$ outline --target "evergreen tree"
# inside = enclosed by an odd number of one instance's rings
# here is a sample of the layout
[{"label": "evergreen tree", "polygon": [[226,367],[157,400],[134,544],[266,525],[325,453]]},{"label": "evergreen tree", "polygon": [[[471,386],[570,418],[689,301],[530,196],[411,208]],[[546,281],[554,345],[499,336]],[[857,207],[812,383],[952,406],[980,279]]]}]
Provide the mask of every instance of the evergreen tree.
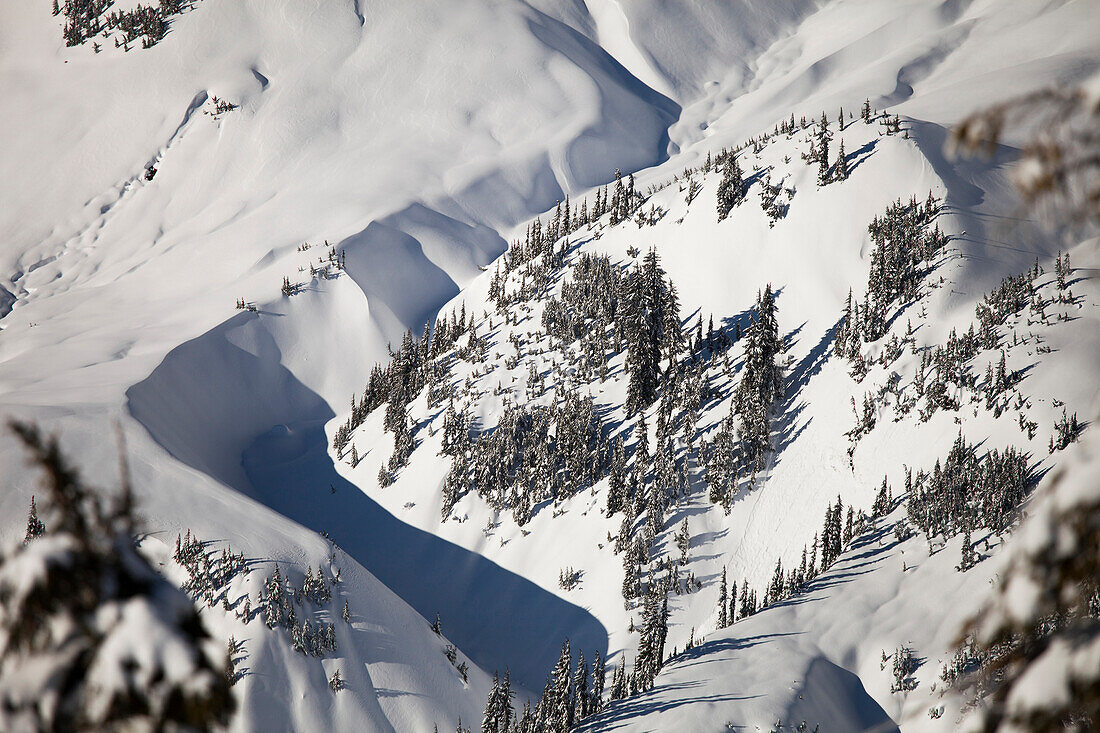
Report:
[{"label": "evergreen tree", "polygon": [[644,475],[644,471],[648,470],[648,466],[650,462],[649,441],[648,427],[645,418],[644,412],[640,412],[636,423],[633,432],[636,442],[634,458],[635,462],[634,466],[636,474]]},{"label": "evergreen tree", "polygon": [[741,169],[734,153],[730,153],[726,157],[723,169],[722,177],[717,190],[717,205],[718,221],[725,220],[734,206],[740,203],[744,196],[744,187]]},{"label": "evergreen tree", "polygon": [[961,548],[961,557],[960,564],[955,568],[961,572],[965,572],[976,565],[978,560],[977,554],[974,550],[970,531],[968,528],[963,535],[963,540]]},{"label": "evergreen tree", "polygon": [[160,575],[137,549],[133,493],[125,472],[118,495],[108,498],[89,488],[61,453],[57,439],[45,439],[33,425],[14,423],[10,426],[29,451],[32,462],[42,469],[51,529],[46,536],[0,553],[0,730],[203,730],[226,725],[235,705],[224,670],[224,658],[208,647],[210,638],[191,599]]},{"label": "evergreen tree", "polygon": [[843,507],[841,497],[838,495],[836,504],[827,508],[821,536],[821,570],[823,571],[829,568],[841,553],[842,549],[842,522],[841,518]]},{"label": "evergreen tree", "polygon": [[514,716],[514,709],[511,701],[515,694],[510,685],[510,675],[507,671],[503,683],[499,680],[498,675],[494,672],[492,685],[484,712],[481,729],[482,733],[509,733]]},{"label": "evergreen tree", "polygon": [[602,707],[602,699],[605,680],[605,664],[603,659],[598,650],[595,654],[592,670],[592,677],[591,692],[590,709],[593,714],[598,713]]},{"label": "evergreen tree", "polygon": [[891,501],[885,475],[883,481],[872,506],[872,518],[883,517],[889,513],[891,505]]},{"label": "evergreen tree", "polygon": [[843,138],[839,143],[837,155],[837,161],[833,173],[833,180],[838,181],[846,180],[849,174],[845,152]]},{"label": "evergreen tree", "polygon": [[746,579],[743,579],[741,586],[741,594],[739,604],[739,610],[738,617],[743,618],[753,615],[756,611],[755,606],[755,599],[751,593]]},{"label": "evergreen tree", "polygon": [[828,144],[830,137],[827,117],[823,111],[817,134],[817,143],[816,154],[819,165],[819,168],[817,181],[819,186],[825,185],[830,181],[829,168],[829,153]]},{"label": "evergreen tree", "polygon": [[578,660],[573,680],[573,688],[574,706],[573,721],[578,722],[590,714],[590,695],[588,686],[589,670],[582,651],[578,650]]},{"label": "evergreen tree", "polygon": [[45,534],[46,530],[45,524],[38,517],[36,502],[32,495],[28,516],[24,540],[24,545],[32,540]]},{"label": "evergreen tree", "polygon": [[651,404],[656,399],[661,375],[661,362],[663,358],[674,358],[681,344],[678,307],[674,288],[664,278],[656,250],[651,247],[640,266],[636,266],[626,281],[625,308],[623,328],[627,343],[626,367],[629,377],[627,405],[628,412],[634,412]]},{"label": "evergreen tree", "polygon": [[723,420],[710,448],[706,464],[705,480],[709,488],[709,500],[713,503],[722,505],[727,512],[732,505],[733,493],[737,486],[738,478],[736,431],[733,415]]},{"label": "evergreen tree", "polygon": [[718,628],[724,628],[729,625],[729,621],[727,613],[728,601],[728,593],[726,568],[723,566],[720,587],[718,624]]},{"label": "evergreen tree", "polygon": [[681,525],[681,529],[677,536],[677,545],[680,552],[680,564],[686,564],[688,559],[688,554],[690,547],[690,536],[688,522],[686,516]]},{"label": "evergreen tree", "polygon": [[783,349],[779,335],[774,298],[769,284],[762,294],[758,294],[753,323],[748,330],[745,357],[741,380],[736,390],[733,407],[738,419],[737,431],[745,461],[754,475],[763,466],[767,452],[771,450],[770,437],[770,417],[775,402],[783,396],[782,372],[775,360]]},{"label": "evergreen tree", "polygon": [[650,483],[646,508],[647,516],[646,532],[648,543],[651,547],[656,537],[664,529],[665,511],[663,482],[656,480]]},{"label": "evergreen tree", "polygon": [[611,462],[609,470],[609,487],[606,514],[609,518],[619,511],[623,511],[626,490],[625,477],[625,448],[621,436],[617,436],[613,442]]},{"label": "evergreen tree", "polygon": [[663,665],[665,641],[667,637],[668,606],[666,596],[658,597],[657,588],[651,587],[646,594],[643,615],[643,621],[637,659],[635,663],[635,672],[636,684],[641,691],[650,689],[653,680]]},{"label": "evergreen tree", "polygon": [[616,168],[615,175],[615,185],[610,206],[611,215],[610,224],[614,226],[623,221],[626,217],[625,212],[627,208],[626,199],[626,194],[620,170]]},{"label": "evergreen tree", "polygon": [[767,598],[767,603],[770,605],[782,600],[785,596],[784,576],[781,559],[777,559],[777,562],[770,585],[766,594]]},{"label": "evergreen tree", "polygon": [[552,672],[552,683],[548,725],[548,730],[554,733],[566,733],[573,726],[573,690],[570,647],[568,638],[564,643],[560,657]]},{"label": "evergreen tree", "polygon": [[610,700],[612,701],[624,699],[627,694],[627,687],[625,670],[627,665],[627,661],[624,653],[622,660],[618,666],[613,676],[612,685],[610,691]]}]

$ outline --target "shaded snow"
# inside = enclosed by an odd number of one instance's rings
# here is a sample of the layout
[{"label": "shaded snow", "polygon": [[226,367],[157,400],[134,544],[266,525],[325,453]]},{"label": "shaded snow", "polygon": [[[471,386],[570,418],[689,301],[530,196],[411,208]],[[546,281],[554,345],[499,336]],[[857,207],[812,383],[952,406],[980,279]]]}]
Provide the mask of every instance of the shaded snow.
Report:
[{"label": "shaded snow", "polygon": [[[482,311],[490,263],[528,219],[568,193],[578,199],[621,167],[645,188],[790,116],[856,111],[864,98],[905,116],[913,139],[881,138],[857,121],[843,135],[856,164],[851,180],[817,191],[798,139],[764,151],[759,164],[783,165],[796,192],[789,216],[769,230],[753,186],[746,203],[721,225],[714,223],[714,176],[689,209],[674,184],[653,199],[670,213],[654,228],[623,227],[583,246],[625,260],[627,247],[656,245],[689,313],[741,318],[760,286],[772,282],[793,359],[783,449],[758,488],[724,517],[698,496],[668,519],[672,527],[688,515],[694,536],[692,568],[705,587],[676,601],[670,643],[682,647],[691,628],[708,643],[670,665],[651,694],[610,708],[606,722],[645,730],[775,723],[774,716],[851,729],[893,721],[932,728],[927,692],[958,619],[991,571],[989,561],[961,576],[956,543],[928,558],[920,542],[871,535],[802,598],[714,634],[716,581],[722,566],[760,588],[778,556],[793,562],[834,496],[867,508],[884,473],[898,486],[902,462],[926,467],[950,445],[958,426],[942,413],[926,426],[882,422],[847,466],[848,397],[863,394],[829,353],[831,330],[849,288],[866,282],[868,220],[897,196],[945,195],[958,256],[950,260],[920,336],[933,343],[970,319],[982,292],[1063,246],[1019,219],[1005,170],[1011,150],[989,162],[952,161],[941,154],[948,127],[976,107],[1040,84],[1081,80],[1100,65],[1091,2],[827,2],[782,10],[767,2],[337,2],[318,5],[273,0],[205,1],[175,20],[167,39],[148,51],[65,49],[47,1],[37,0],[0,9],[0,119],[0,414],[36,419],[55,431],[94,480],[109,486],[117,463],[103,442],[109,420],[122,419],[147,524],[164,541],[182,527],[299,570],[328,556],[321,529],[334,536],[356,620],[331,659],[305,659],[272,632],[204,613],[225,634],[245,638],[251,675],[243,680],[241,729],[317,726],[403,730],[477,723],[492,669],[508,666],[536,689],[565,632],[584,648],[634,653],[620,596],[619,560],[598,547],[619,522],[601,518],[603,488],[576,496],[562,517],[536,516],[525,538],[507,518],[487,537],[485,508],[465,500],[466,522],[438,524],[441,466],[428,439],[396,485],[378,492],[373,479],[391,446],[373,417],[356,438],[365,462],[352,471],[326,454],[327,440],[374,363],[409,326],[417,332],[449,300]],[[1099,352],[1094,247],[1072,251],[1088,310],[1041,333],[1053,355],[1014,351],[1011,368],[1026,369],[1040,431],[1030,446],[1010,418],[966,420],[967,436],[1044,452],[1059,400],[1080,409],[1093,398]],[[0,441],[2,536],[19,535],[33,483],[11,441]],[[891,695],[877,655],[907,641],[926,657],[912,702]],[[438,609],[451,640],[476,663],[466,690],[423,621]],[[310,278],[308,268],[329,244],[347,252],[348,272],[333,280]],[[578,591],[560,591],[556,573],[567,564],[585,571]],[[349,688],[333,698],[326,679],[337,665]],[[284,275],[307,286],[290,300],[278,296]],[[214,119],[214,95],[242,106]],[[707,429],[729,409],[723,402],[700,422]],[[242,296],[259,312],[236,313],[230,303]],[[623,396],[611,386],[597,401],[614,404]]]}]

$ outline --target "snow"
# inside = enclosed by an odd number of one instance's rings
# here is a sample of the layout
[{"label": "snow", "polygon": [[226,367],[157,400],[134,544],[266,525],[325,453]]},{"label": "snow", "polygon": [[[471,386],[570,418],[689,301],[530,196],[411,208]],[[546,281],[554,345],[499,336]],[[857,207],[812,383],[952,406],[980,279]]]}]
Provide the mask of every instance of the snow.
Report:
[{"label": "snow", "polygon": [[[923,343],[942,343],[953,326],[965,328],[982,293],[1041,259],[1049,294],[1052,257],[1067,244],[1022,219],[1010,184],[1011,148],[987,160],[949,159],[943,153],[949,127],[974,109],[1045,84],[1082,82],[1100,68],[1096,4],[839,0],[781,8],[765,1],[500,2],[204,0],[174,20],[168,37],[148,51],[66,49],[45,0],[0,9],[0,350],[0,415],[35,419],[53,431],[96,484],[113,485],[117,456],[102,442],[113,419],[122,422],[145,521],[165,549],[183,528],[299,574],[328,557],[332,536],[355,622],[338,628],[339,651],[319,662],[291,650],[284,635],[209,609],[203,615],[219,634],[246,642],[238,729],[307,728],[402,730],[477,724],[494,669],[537,692],[566,635],[579,647],[633,660],[635,639],[619,594],[621,565],[606,545],[620,521],[604,517],[605,484],[522,527],[468,496],[441,525],[438,489],[446,468],[427,432],[396,484],[380,491],[374,477],[392,448],[376,414],[353,437],[364,461],[354,470],[328,453],[329,440],[386,345],[459,302],[481,317],[493,261],[528,223],[568,193],[576,203],[620,168],[645,189],[790,117],[856,112],[840,134],[855,165],[850,180],[817,189],[802,132],[740,159],[748,177],[758,165],[796,191],[788,215],[769,228],[754,183],[744,204],[716,224],[713,174],[690,206],[675,183],[647,201],[668,209],[659,224],[574,234],[581,248],[625,263],[629,246],[656,247],[680,294],[683,316],[743,321],[759,287],[772,283],[792,361],[780,452],[758,489],[738,500],[728,517],[707,503],[704,486],[669,516],[664,546],[686,516],[693,536],[690,567],[704,588],[674,599],[669,648],[705,635],[706,643],[671,663],[650,693],[614,705],[594,726],[646,730],[774,725],[776,718],[843,730],[898,724],[906,730],[951,729],[955,712],[930,720],[931,686],[961,620],[977,608],[997,557],[958,574],[958,540],[930,556],[921,538],[898,545],[885,529],[866,537],[806,594],[718,632],[715,602],[721,570],[760,589],[780,556],[788,566],[813,536],[829,501],[868,509],[884,474],[899,493],[903,465],[930,468],[961,429],[972,440],[1027,449],[1044,470],[1057,400],[1084,415],[1097,389],[1100,340],[1095,242],[1073,246],[1074,292],[1085,299],[1073,322],[1017,329],[1042,339],[1009,352],[1009,368],[1024,370],[1038,432],[1029,442],[1009,415],[880,422],[847,462],[850,402],[887,376],[879,369],[858,386],[831,354],[831,335],[848,290],[866,284],[869,220],[897,197],[945,196],[953,254],[937,273],[947,281],[911,319]],[[0,538],[18,538],[34,483],[11,440],[0,440]],[[914,694],[892,695],[878,656],[906,642],[924,659]],[[884,137],[857,118],[862,99],[901,115],[912,137]],[[464,687],[426,623],[436,614],[472,670]],[[309,275],[330,245],[346,253],[347,269],[332,280]],[[512,376],[521,395],[528,367],[524,361],[479,382],[488,391]],[[625,388],[619,378],[593,392],[600,405],[621,405]],[[726,399],[708,407],[699,424],[708,431],[729,412]],[[563,591],[556,578],[566,565],[584,571],[578,589]],[[488,397],[477,405],[483,425],[495,423],[501,399]],[[512,353],[498,315],[492,352]],[[279,297],[284,275],[306,287],[296,297]],[[337,667],[348,688],[333,696],[326,682]],[[241,108],[213,117],[215,95]],[[237,297],[256,304],[256,313],[230,310]],[[512,332],[539,324],[539,306]],[[907,354],[891,369],[912,371],[916,358]]]}]

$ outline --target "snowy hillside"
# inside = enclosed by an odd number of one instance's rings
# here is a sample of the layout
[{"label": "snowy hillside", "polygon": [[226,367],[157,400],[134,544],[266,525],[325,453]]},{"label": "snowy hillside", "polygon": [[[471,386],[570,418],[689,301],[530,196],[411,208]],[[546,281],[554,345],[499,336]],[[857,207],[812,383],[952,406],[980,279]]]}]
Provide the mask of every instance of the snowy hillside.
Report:
[{"label": "snowy hillside", "polygon": [[[1065,241],[1023,217],[1009,178],[1016,150],[1004,145],[990,160],[947,157],[949,128],[973,109],[1046,84],[1078,84],[1100,70],[1096,3],[831,1],[784,10],[766,2],[479,2],[200,0],[169,15],[163,39],[116,48],[110,29],[69,48],[47,0],[0,9],[0,281],[0,416],[40,422],[96,485],[113,486],[118,464],[110,424],[120,422],[144,524],[143,551],[192,594],[217,639],[239,641],[234,729],[446,730],[479,724],[496,674],[510,673],[516,705],[575,706],[585,729],[661,730],[755,728],[952,730],[960,701],[940,695],[959,624],[981,605],[1023,496],[1038,486],[1091,418],[1100,378],[1100,291],[1096,241]],[[36,481],[14,441],[0,440],[0,538],[18,541]],[[561,702],[579,653],[606,666],[601,703]],[[918,661],[892,690],[903,647]]]}]

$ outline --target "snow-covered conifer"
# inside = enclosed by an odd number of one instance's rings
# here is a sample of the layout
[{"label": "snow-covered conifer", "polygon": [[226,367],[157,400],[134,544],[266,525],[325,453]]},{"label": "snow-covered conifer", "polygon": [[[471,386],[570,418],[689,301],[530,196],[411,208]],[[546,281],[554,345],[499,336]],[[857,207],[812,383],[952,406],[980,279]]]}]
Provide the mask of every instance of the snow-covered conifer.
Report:
[{"label": "snow-covered conifer", "polygon": [[44,473],[51,527],[46,535],[4,551],[0,559],[0,730],[157,729],[168,727],[203,729],[226,724],[234,707],[219,643],[213,645],[190,598],[157,573],[138,550],[134,539],[137,529],[131,488],[125,473],[119,495],[105,499],[84,485],[77,471],[64,459],[56,439],[45,440],[33,425],[13,424],[13,429]]}]

